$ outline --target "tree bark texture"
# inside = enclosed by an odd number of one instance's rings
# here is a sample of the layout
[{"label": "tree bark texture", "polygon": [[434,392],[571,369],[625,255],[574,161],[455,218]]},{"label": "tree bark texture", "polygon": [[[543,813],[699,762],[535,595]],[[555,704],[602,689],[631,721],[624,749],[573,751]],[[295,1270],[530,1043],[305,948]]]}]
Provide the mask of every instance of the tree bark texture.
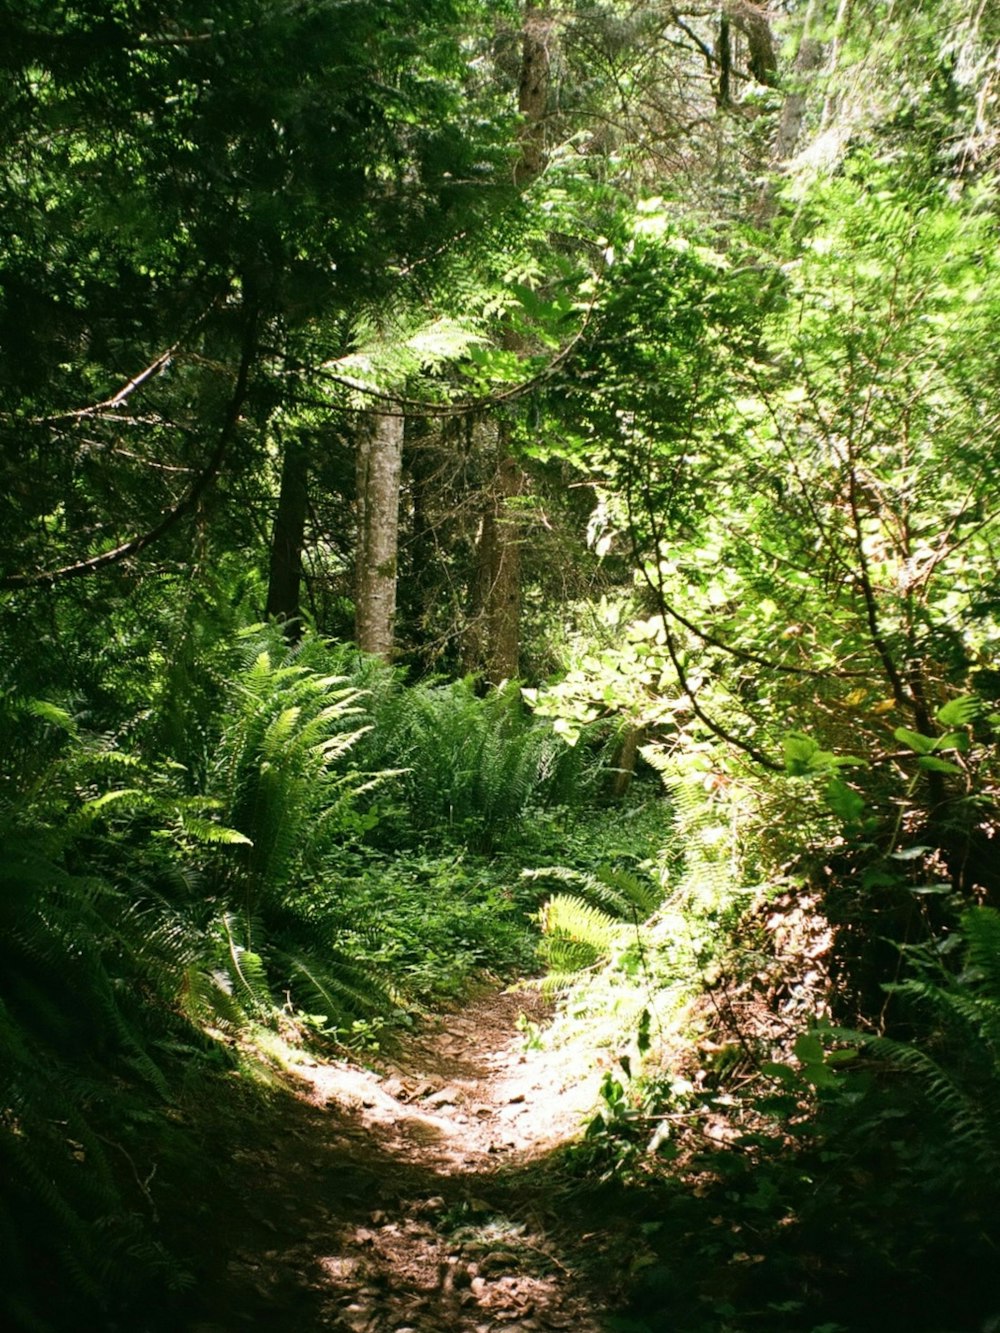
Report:
[{"label": "tree bark texture", "polygon": [[547,160],[545,148],[545,125],[550,79],[549,41],[552,23],[551,17],[533,0],[526,0],[522,27],[522,53],[518,95],[518,109],[523,119],[519,139],[520,154],[514,172],[515,184],[524,189],[543,171]]},{"label": "tree bark texture", "polygon": [[726,0],[723,9],[723,20],[727,20],[743,34],[747,43],[747,64],[752,77],[760,84],[771,86],[775,85],[777,73],[777,58],[773,37],[765,8],[748,0]]},{"label": "tree bark texture", "polygon": [[301,635],[301,610],[300,606],[301,562],[308,502],[308,456],[306,448],[296,440],[286,443],[283,453],[280,491],[271,540],[266,616],[280,622],[288,639],[296,643]]},{"label": "tree bark texture", "polygon": [[823,45],[815,34],[819,16],[817,0],[810,0],[803,21],[800,41],[793,68],[793,83],[784,100],[772,154],[771,172],[757,203],[756,218],[758,225],[764,225],[772,219],[777,205],[777,175],[794,154],[804,121],[811,76],[823,61]]},{"label": "tree bark texture", "polygon": [[356,639],[362,651],[390,658],[393,650],[397,579],[399,503],[403,442],[403,420],[401,416],[370,414],[363,419],[358,439],[357,464]]},{"label": "tree bark texture", "polygon": [[505,426],[488,420],[473,427],[481,443],[495,452],[496,464],[489,488],[485,491],[476,551],[476,562],[471,591],[471,605],[464,657],[465,670],[481,674],[491,684],[518,677],[520,660],[521,559],[517,512],[513,502],[524,493],[526,479],[515,458],[511,455]]},{"label": "tree bark texture", "polygon": [[[471,610],[464,651],[465,670],[481,673],[490,684],[518,677],[520,656],[521,566],[517,516],[510,502],[525,491],[526,478],[510,448],[509,430],[504,422],[492,421],[473,424],[473,442],[495,458],[493,474],[485,495],[476,550],[476,563],[472,583]],[[551,69],[549,45],[554,21],[546,4],[524,0],[518,106],[522,119],[514,178],[519,188],[526,188],[541,174],[546,164],[546,121]],[[502,339],[504,346],[513,346],[509,332]]]}]

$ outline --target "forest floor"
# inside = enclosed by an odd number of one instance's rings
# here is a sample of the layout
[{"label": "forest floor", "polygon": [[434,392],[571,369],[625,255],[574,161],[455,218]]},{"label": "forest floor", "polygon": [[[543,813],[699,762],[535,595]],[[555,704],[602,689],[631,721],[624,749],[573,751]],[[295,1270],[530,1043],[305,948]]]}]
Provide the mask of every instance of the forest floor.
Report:
[{"label": "forest floor", "polygon": [[575,1137],[597,1097],[602,1057],[581,1043],[549,1048],[529,1037],[546,1021],[548,1006],[538,994],[493,989],[410,1035],[375,1067],[304,1060],[293,1066],[296,1094],[283,1097],[247,1142],[231,1146],[222,1199],[216,1199],[206,1231],[203,1274],[191,1296],[187,1333],[232,1333],[246,1327],[367,1333],[512,1333],[553,1329],[597,1333],[613,1283],[599,1277],[603,1252],[614,1245],[614,1221],[580,1198],[568,1209],[563,1192],[550,1186],[552,1153]]}]

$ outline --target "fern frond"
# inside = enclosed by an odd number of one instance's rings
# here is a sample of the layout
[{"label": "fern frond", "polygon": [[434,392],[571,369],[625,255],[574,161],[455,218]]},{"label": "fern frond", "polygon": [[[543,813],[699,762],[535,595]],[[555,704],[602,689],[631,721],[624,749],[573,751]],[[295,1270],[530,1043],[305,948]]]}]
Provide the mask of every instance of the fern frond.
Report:
[{"label": "fern frond", "polygon": [[195,841],[205,845],[253,846],[252,840],[239,831],[200,817],[182,812],[179,818],[180,830]]},{"label": "fern frond", "polygon": [[608,913],[620,919],[634,922],[647,920],[659,906],[663,895],[659,884],[648,878],[644,879],[628,870],[602,865],[594,872],[587,872],[568,867],[547,867],[522,872],[522,877],[531,880],[552,880],[571,886],[574,894],[585,901],[601,907]]},{"label": "fern frond", "polygon": [[953,1075],[920,1047],[879,1036],[866,1038],[865,1045],[892,1065],[915,1078],[933,1109],[946,1122],[954,1144],[976,1154],[983,1160],[997,1161],[1000,1145],[997,1141],[995,1124],[987,1120],[983,1113],[983,1108],[976,1096],[960,1086]]},{"label": "fern frond", "polygon": [[977,985],[981,992],[1000,1004],[1000,912],[993,908],[977,907],[965,911],[961,918],[961,924],[966,943],[968,966],[975,971]]},{"label": "fern frond", "polygon": [[294,996],[298,998],[302,1009],[323,1009],[332,1025],[336,1027],[338,1018],[372,1015],[396,1007],[400,1001],[398,993],[387,976],[376,967],[359,960],[329,957],[320,962],[297,951],[274,949],[274,955],[287,975]]},{"label": "fern frond", "polygon": [[571,941],[588,946],[599,954],[608,954],[620,940],[622,933],[622,923],[601,909],[583,901],[574,895],[558,894],[548,900],[541,911],[541,924],[546,937]]}]

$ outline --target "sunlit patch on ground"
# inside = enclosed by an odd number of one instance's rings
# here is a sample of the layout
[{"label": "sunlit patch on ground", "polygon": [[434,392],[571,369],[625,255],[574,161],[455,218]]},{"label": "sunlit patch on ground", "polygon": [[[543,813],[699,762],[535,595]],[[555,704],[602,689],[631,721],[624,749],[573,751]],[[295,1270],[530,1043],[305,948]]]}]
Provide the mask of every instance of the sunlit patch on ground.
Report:
[{"label": "sunlit patch on ground", "polygon": [[559,1229],[537,1199],[537,1183],[522,1188],[516,1181],[554,1149],[578,1136],[598,1094],[601,1064],[575,1044],[548,1047],[541,1037],[551,1006],[535,993],[488,992],[410,1039],[376,1070],[303,1059],[291,1066],[303,1089],[302,1122],[242,1163],[247,1175],[268,1189],[270,1202],[232,1249],[228,1280],[239,1290],[242,1313],[229,1311],[237,1328],[274,1315],[282,1327],[314,1327],[349,1333],[491,1333],[571,1328],[578,1333],[598,1333],[599,1301],[552,1234]]}]

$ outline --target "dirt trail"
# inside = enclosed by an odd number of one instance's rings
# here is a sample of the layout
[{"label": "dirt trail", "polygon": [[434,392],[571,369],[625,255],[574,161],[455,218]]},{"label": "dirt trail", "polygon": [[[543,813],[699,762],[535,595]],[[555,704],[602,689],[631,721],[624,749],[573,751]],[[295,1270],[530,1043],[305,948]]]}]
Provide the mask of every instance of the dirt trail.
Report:
[{"label": "dirt trail", "polygon": [[189,1333],[226,1333],[248,1327],[364,1333],[513,1333],[552,1329],[600,1333],[598,1301],[570,1252],[587,1238],[571,1234],[547,1193],[538,1163],[550,1150],[578,1134],[599,1086],[592,1056],[564,1047],[552,1051],[529,1039],[546,1017],[546,1004],[535,994],[491,991],[412,1037],[375,1071],[337,1062],[296,1065],[304,1087],[276,1138],[244,1154],[248,1196],[245,1224],[227,1246],[227,1292],[213,1304],[212,1317],[188,1324]]}]

